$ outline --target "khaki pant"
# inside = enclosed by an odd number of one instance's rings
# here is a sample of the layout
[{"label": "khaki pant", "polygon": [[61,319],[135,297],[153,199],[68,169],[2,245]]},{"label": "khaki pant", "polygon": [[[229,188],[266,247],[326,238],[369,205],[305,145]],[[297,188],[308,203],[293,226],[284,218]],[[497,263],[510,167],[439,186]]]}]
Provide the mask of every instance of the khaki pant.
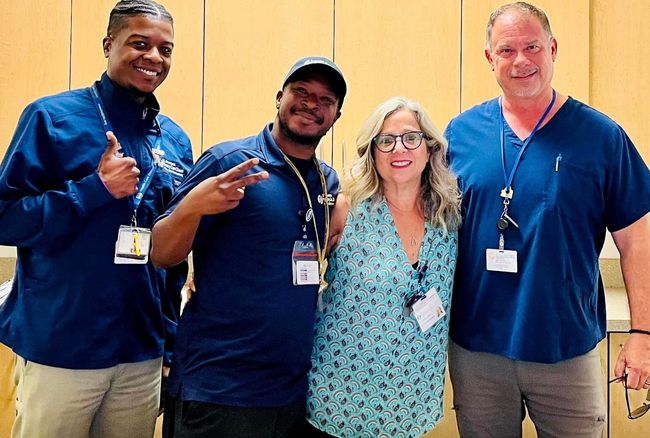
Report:
[{"label": "khaki pant", "polygon": [[588,438],[601,437],[605,426],[606,406],[603,392],[600,356],[597,348],[581,356],[552,364],[518,361],[492,354],[469,351],[450,341],[449,354],[449,368],[453,389],[454,405],[460,436],[464,438],[517,438],[522,436],[522,422],[528,412],[540,438],[555,437]]},{"label": "khaki pant", "polygon": [[18,388],[16,403],[17,417],[12,433],[12,438],[86,438],[91,437],[114,438],[149,438],[153,436],[158,407],[162,358],[135,363],[120,364],[111,368],[92,370],[80,370],[51,367],[24,360],[18,355],[15,372],[15,380]]},{"label": "khaki pant", "polygon": [[10,436],[10,432],[15,419],[15,405],[16,389],[13,378],[14,371],[15,355],[9,348],[0,343],[0,437],[6,437]]}]

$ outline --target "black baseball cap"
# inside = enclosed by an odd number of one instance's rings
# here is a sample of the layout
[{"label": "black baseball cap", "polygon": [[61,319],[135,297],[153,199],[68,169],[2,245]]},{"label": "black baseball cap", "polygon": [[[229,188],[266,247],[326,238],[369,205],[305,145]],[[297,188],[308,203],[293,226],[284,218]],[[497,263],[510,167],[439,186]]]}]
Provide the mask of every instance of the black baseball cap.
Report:
[{"label": "black baseball cap", "polygon": [[347,91],[346,83],[342,73],[338,66],[333,62],[327,58],[318,56],[312,56],[299,59],[290,69],[283,83],[283,89],[288,83],[303,79],[310,71],[317,71],[323,74],[330,79],[330,83],[333,91],[339,99],[339,109],[342,104]]}]

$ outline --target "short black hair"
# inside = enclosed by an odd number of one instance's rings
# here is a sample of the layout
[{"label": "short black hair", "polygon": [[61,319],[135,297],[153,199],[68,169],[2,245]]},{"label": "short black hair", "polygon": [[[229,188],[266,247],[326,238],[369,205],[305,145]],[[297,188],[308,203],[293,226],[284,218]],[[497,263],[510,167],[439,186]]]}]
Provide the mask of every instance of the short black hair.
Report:
[{"label": "short black hair", "polygon": [[168,12],[164,6],[152,0],[122,0],[117,3],[110,13],[107,31],[107,36],[118,32],[126,26],[127,19],[136,16],[148,16],[167,21],[173,26],[173,16]]}]

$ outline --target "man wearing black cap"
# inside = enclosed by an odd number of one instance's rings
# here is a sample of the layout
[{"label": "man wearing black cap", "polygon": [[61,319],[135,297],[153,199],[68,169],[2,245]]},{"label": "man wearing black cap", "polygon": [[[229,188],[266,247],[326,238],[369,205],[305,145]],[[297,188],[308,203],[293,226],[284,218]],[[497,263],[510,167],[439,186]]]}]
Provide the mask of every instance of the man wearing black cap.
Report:
[{"label": "man wearing black cap", "polygon": [[323,276],[324,251],[327,246],[330,210],[339,189],[338,177],[332,168],[316,159],[315,150],[319,142],[338,118],[346,91],[346,84],[338,67],[325,57],[302,58],[292,67],[276,97],[277,114],[273,123],[265,127],[258,135],[216,145],[204,153],[171,200],[169,209],[153,228],[152,260],[159,266],[174,266],[193,251],[196,292],[186,307],[180,322],[168,390],[177,398],[175,418],[176,437],[298,437],[302,426],[317,293]]}]

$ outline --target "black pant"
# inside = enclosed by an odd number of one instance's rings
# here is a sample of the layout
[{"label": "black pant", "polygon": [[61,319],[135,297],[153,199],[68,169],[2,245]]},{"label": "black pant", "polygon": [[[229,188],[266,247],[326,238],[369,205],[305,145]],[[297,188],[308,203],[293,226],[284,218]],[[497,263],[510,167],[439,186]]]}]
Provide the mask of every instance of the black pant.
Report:
[{"label": "black pant", "polygon": [[[305,420],[305,401],[301,400],[282,407],[243,407],[229,406],[193,401],[175,401],[173,431],[167,429],[165,434],[166,438],[229,438],[303,438],[318,437]],[[170,410],[166,410],[166,414],[171,414]]]}]

